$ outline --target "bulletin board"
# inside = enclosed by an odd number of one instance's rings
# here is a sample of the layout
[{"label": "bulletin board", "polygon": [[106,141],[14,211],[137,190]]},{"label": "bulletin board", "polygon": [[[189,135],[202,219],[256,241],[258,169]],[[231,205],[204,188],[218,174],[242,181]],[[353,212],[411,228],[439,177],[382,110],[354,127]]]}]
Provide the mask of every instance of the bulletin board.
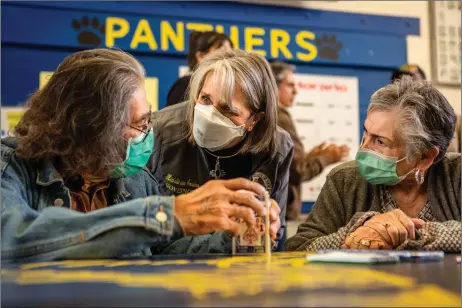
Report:
[{"label": "bulletin board", "polygon": [[461,72],[460,68],[461,64],[461,1],[449,0],[451,1],[433,1],[429,2],[431,21],[431,35],[432,61],[435,79],[437,83],[446,85],[461,86]]},{"label": "bulletin board", "polygon": [[[2,91],[2,136],[4,136],[18,118],[28,98],[67,55],[78,50],[100,47],[117,47],[132,54],[145,66],[148,85],[148,100],[155,109],[165,107],[167,93],[180,74],[180,67],[186,65],[189,33],[194,30],[215,30],[229,35],[235,47],[260,54],[271,60],[276,59],[292,63],[297,66],[297,73],[327,76],[338,76],[356,78],[358,87],[358,138],[362,133],[361,129],[370,96],[374,91],[388,83],[392,71],[406,62],[406,35],[419,35],[419,19],[334,12],[230,2],[184,2],[180,1],[166,2],[102,2],[53,2],[23,2],[3,1],[1,13],[2,23],[1,33],[2,51],[1,81]],[[304,211],[309,211],[313,202],[304,203]]]},{"label": "bulletin board", "polygon": [[[359,110],[358,77],[344,76],[295,73],[294,77],[298,90],[293,106],[290,110],[296,128],[305,149],[310,149],[323,143],[327,146],[330,144],[345,145],[350,148],[350,156],[345,160],[354,160],[359,144]],[[325,182],[327,174],[336,166],[343,162],[339,162],[325,167],[321,174],[302,184],[301,199],[306,202],[315,202]]]}]

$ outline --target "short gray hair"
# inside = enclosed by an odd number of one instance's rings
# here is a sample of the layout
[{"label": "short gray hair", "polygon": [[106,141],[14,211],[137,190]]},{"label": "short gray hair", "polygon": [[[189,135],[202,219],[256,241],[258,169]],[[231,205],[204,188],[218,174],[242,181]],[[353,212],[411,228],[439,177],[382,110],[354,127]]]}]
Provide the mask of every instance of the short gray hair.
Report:
[{"label": "short gray hair", "polygon": [[295,72],[295,66],[281,61],[275,61],[271,63],[270,64],[271,68],[276,81],[277,87],[279,88],[284,80],[286,72]]},{"label": "short gray hair", "polygon": [[235,86],[239,86],[246,98],[246,104],[252,112],[261,114],[261,119],[255,126],[252,131],[247,134],[246,139],[240,150],[241,154],[250,153],[254,154],[262,152],[266,152],[273,156],[276,154],[276,140],[278,92],[275,81],[268,62],[261,56],[257,54],[245,52],[241,50],[235,50],[231,51],[219,51],[209,54],[198,66],[191,78],[189,92],[188,125],[187,139],[194,144],[193,130],[194,116],[194,108],[201,90],[204,85],[207,75],[212,72],[214,82],[222,81],[220,85],[222,91],[220,101],[232,108],[231,101],[233,95]]},{"label": "short gray hair", "polygon": [[403,76],[402,79],[398,80],[391,84],[380,89],[373,94],[368,109],[368,113],[375,110],[386,111],[396,110],[398,115],[397,126],[395,127],[394,134],[406,147],[406,155],[409,162],[420,158],[422,153],[425,153],[435,146],[439,149],[439,153],[435,160],[435,163],[441,160],[447,151],[449,145],[453,137],[456,123],[456,115],[453,109],[445,97],[430,82],[424,81],[414,81],[410,76]]}]

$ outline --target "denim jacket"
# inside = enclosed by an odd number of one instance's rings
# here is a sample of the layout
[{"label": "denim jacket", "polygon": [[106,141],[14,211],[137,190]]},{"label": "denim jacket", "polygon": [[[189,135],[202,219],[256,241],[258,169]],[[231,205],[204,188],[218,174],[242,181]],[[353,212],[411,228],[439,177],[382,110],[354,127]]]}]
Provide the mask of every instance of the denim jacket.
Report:
[{"label": "denim jacket", "polygon": [[[107,258],[131,255],[150,254],[149,248],[167,242],[171,239],[182,236],[182,231],[174,216],[174,197],[159,197],[159,192],[155,181],[146,169],[128,178],[111,180],[109,202],[111,206],[84,214],[70,209],[71,201],[69,190],[64,184],[63,180],[51,162],[33,163],[24,160],[15,155],[16,141],[13,137],[1,140],[1,255],[3,260],[19,262],[44,261],[64,259]],[[161,205],[166,215],[158,215]]]}]

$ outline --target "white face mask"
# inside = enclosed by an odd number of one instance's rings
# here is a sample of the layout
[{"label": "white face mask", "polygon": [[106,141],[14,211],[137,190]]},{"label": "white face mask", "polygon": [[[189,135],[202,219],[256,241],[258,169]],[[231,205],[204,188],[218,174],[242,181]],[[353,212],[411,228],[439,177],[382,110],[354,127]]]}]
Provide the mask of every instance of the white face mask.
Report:
[{"label": "white face mask", "polygon": [[193,135],[196,142],[200,147],[206,148],[212,151],[216,151],[222,149],[229,144],[236,138],[244,135],[246,130],[244,124],[239,126],[235,125],[230,119],[223,115],[212,105],[205,105],[197,103],[196,102],[194,114]]}]

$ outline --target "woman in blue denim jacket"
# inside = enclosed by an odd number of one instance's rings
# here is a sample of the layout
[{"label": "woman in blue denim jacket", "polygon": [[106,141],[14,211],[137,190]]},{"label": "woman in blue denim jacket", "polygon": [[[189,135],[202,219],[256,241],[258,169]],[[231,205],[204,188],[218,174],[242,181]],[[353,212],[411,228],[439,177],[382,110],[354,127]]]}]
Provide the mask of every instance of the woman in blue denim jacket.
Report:
[{"label": "woman in blue denim jacket", "polygon": [[[265,209],[261,202],[238,190],[247,190],[259,195],[265,194],[264,188],[256,183],[243,179],[224,181],[211,181],[191,192],[177,197],[163,196],[163,190],[145,167],[152,153],[154,138],[152,129],[150,108],[146,100],[143,84],[145,72],[140,63],[131,56],[121,51],[102,49],[95,49],[75,53],[67,57],[60,65],[45,87],[31,96],[28,109],[14,131],[14,137],[3,139],[1,143],[1,259],[18,262],[90,258],[106,258],[150,254],[150,248],[185,235],[199,235],[221,230],[236,235],[240,229],[234,218],[242,218],[253,226],[256,213],[263,216]],[[278,225],[279,208],[272,208],[271,215]]]}]

